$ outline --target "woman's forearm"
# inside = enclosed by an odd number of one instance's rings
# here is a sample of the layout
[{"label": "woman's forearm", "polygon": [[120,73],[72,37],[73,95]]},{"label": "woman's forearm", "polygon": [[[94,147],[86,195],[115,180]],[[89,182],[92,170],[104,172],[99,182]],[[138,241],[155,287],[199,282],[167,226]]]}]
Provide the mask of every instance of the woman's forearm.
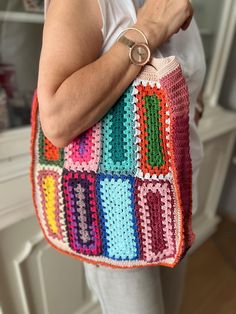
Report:
[{"label": "woman's forearm", "polygon": [[[77,136],[100,120],[106,114],[123,92],[137,75],[140,71],[141,67],[132,64],[129,59],[127,47],[121,43],[115,43],[108,51],[95,61],[87,65],[70,75],[59,87],[56,92],[47,99],[50,109],[49,115],[52,119],[47,119],[47,128],[45,132],[47,137],[47,130],[49,130],[48,138],[58,147],[62,147],[66,145]],[[127,37],[134,40],[142,39],[139,34],[131,30],[126,33]]]}]

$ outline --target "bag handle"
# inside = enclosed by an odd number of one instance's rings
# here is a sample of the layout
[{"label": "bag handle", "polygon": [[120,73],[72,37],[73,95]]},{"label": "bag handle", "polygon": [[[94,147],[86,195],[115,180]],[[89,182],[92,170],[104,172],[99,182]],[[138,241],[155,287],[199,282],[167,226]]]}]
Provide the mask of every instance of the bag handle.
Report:
[{"label": "bag handle", "polygon": [[153,57],[152,56],[151,60],[146,64],[152,66],[159,74],[170,71],[175,68],[179,63],[176,57],[177,56],[172,55],[171,56],[159,58]]}]

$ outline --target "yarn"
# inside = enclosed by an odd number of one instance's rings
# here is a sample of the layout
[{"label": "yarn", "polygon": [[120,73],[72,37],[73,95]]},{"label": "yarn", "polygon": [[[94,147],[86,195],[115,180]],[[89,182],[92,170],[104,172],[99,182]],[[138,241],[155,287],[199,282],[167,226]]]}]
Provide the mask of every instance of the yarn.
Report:
[{"label": "yarn", "polygon": [[188,89],[179,64],[176,59],[165,58],[165,62],[160,60],[157,70],[148,64],[100,121],[75,138],[66,146],[62,148],[55,147],[44,134],[39,120],[37,95],[35,91],[31,115],[32,132],[31,137],[31,171],[32,195],[37,216],[45,237],[53,247],[63,253],[84,261],[119,268],[128,268],[160,265],[173,267],[183,258],[195,239],[191,223],[192,189],[192,173],[189,144],[189,100]]}]

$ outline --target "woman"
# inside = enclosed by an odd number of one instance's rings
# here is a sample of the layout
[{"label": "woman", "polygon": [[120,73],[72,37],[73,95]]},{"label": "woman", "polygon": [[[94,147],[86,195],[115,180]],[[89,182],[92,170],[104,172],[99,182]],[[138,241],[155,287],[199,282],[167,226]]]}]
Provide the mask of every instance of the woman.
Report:
[{"label": "woman", "polygon": [[[40,59],[38,85],[39,112],[42,127],[45,134],[55,146],[62,147],[66,145],[73,139],[102,118],[141,70],[142,66],[132,63],[129,58],[129,50],[127,46],[116,40],[121,31],[130,25],[142,31],[147,37],[152,55],[158,57],[160,53],[164,56],[175,55],[179,58],[189,87],[190,95],[190,135],[191,155],[193,167],[193,215],[196,211],[197,206],[196,197],[196,180],[202,155],[202,146],[198,136],[194,120],[200,91],[202,86],[205,73],[205,64],[202,44],[196,24],[192,18],[193,12],[190,2],[185,0],[78,0],[63,1],[51,0],[44,29],[42,50]],[[97,294],[104,313],[112,314],[125,313],[175,314],[179,312],[184,274],[187,256],[173,269],[162,267],[148,267],[128,270],[112,269],[107,267],[84,264],[87,280],[90,288]],[[137,30],[127,30],[124,36],[136,43],[143,41],[143,36]]]}]

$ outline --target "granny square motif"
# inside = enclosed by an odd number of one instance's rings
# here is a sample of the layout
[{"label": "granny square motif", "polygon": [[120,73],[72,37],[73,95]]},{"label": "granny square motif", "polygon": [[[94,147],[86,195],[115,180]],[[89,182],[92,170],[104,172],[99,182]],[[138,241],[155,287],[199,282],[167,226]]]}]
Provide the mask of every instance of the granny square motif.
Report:
[{"label": "granny square motif", "polygon": [[173,268],[185,255],[195,239],[195,235],[192,230],[192,173],[189,143],[189,98],[188,89],[178,60],[172,56],[167,58],[153,59],[151,64],[145,65],[140,73],[101,120],[78,136],[66,146],[62,148],[55,147],[43,133],[39,117],[37,91],[34,96],[31,114],[31,160],[30,175],[34,205],[38,220],[45,237],[51,246],[63,253],[86,262],[117,268],[129,268],[161,265]]}]

